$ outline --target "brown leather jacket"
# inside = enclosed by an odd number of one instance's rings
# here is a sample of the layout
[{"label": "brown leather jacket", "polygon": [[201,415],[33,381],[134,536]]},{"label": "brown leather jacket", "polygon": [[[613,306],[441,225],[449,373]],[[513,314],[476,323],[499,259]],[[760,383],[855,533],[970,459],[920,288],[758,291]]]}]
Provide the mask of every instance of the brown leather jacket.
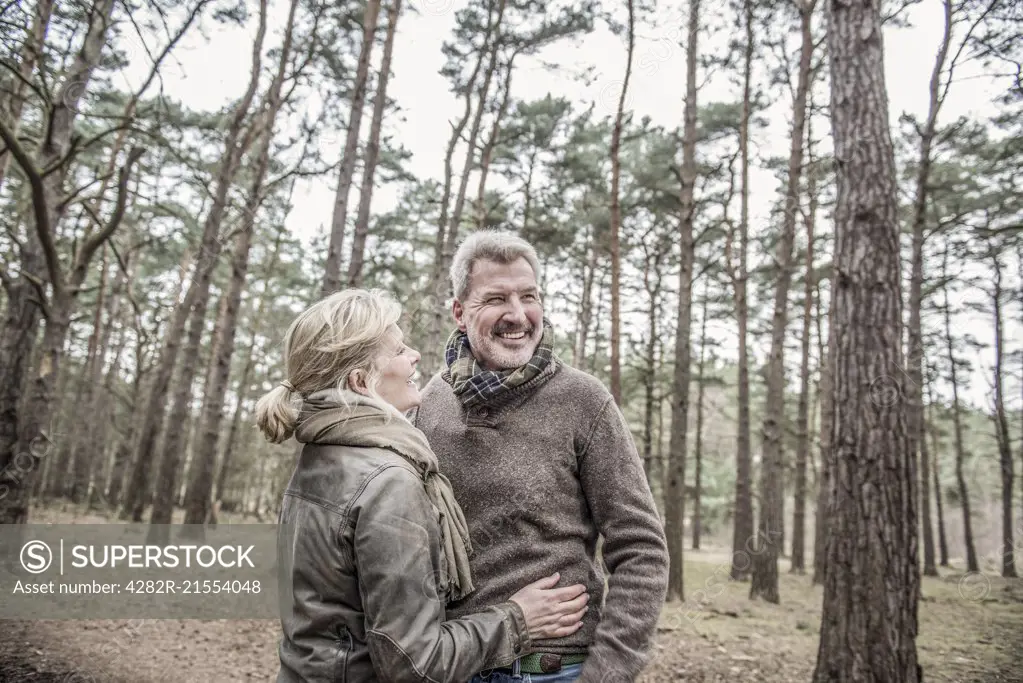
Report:
[{"label": "brown leather jacket", "polygon": [[445,620],[445,603],[437,588],[437,578],[446,572],[436,509],[431,504],[419,474],[403,457],[383,448],[358,447],[318,440],[305,445],[284,496],[279,522],[278,555],[283,636],[279,648],[281,666],[277,682],[321,681],[369,683],[379,681],[464,681],[480,670],[507,665],[531,648],[521,608],[510,601],[456,620]]}]

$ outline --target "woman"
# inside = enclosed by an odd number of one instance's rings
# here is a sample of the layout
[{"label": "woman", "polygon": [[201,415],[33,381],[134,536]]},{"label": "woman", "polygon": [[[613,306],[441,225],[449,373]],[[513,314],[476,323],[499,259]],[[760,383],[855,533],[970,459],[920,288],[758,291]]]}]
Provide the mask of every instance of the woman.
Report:
[{"label": "woman", "polygon": [[587,598],[584,585],[555,589],[557,574],[525,587],[504,603],[461,619],[445,621],[445,601],[461,598],[473,590],[468,558],[472,550],[464,518],[424,436],[405,419],[404,413],[420,403],[415,371],[419,353],[405,345],[398,324],[401,307],[380,291],[344,290],[318,302],[299,315],[285,334],[284,347],[288,379],[264,396],[257,405],[257,423],[268,440],[279,444],[294,434],[304,446],[285,494],[279,520],[278,558],[283,632],[278,681],[465,681],[478,671],[504,666],[530,651],[532,640],[567,636],[580,628]]}]

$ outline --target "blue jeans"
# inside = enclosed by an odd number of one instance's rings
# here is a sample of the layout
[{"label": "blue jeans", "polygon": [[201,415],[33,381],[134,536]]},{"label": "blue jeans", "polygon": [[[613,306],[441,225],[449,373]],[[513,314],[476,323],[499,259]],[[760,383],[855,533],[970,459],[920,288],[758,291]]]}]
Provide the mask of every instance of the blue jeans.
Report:
[{"label": "blue jeans", "polygon": [[583,663],[564,666],[558,673],[544,674],[522,673],[517,675],[501,672],[482,672],[471,679],[470,683],[573,683],[578,680],[582,670]]}]

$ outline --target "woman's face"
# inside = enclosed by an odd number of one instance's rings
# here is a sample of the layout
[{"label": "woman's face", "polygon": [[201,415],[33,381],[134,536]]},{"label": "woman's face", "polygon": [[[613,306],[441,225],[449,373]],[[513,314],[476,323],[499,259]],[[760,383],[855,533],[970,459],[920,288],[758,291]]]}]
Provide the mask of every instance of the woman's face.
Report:
[{"label": "woman's face", "polygon": [[380,397],[403,413],[419,405],[421,401],[419,389],[416,383],[417,375],[416,366],[421,357],[418,351],[404,344],[403,335],[400,329],[394,328],[385,341],[383,356],[379,361],[381,370],[380,378],[376,390]]}]

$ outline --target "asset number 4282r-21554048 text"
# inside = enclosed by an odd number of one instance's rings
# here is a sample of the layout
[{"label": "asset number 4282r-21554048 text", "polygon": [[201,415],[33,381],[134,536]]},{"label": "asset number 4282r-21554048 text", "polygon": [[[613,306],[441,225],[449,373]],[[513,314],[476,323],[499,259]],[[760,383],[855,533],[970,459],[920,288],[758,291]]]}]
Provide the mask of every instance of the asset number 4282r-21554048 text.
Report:
[{"label": "asset number 4282r-21554048 text", "polygon": [[207,594],[234,593],[257,594],[261,592],[260,580],[186,580],[182,581],[168,580],[143,580],[139,579],[128,582],[125,587],[126,592],[148,594]]}]

